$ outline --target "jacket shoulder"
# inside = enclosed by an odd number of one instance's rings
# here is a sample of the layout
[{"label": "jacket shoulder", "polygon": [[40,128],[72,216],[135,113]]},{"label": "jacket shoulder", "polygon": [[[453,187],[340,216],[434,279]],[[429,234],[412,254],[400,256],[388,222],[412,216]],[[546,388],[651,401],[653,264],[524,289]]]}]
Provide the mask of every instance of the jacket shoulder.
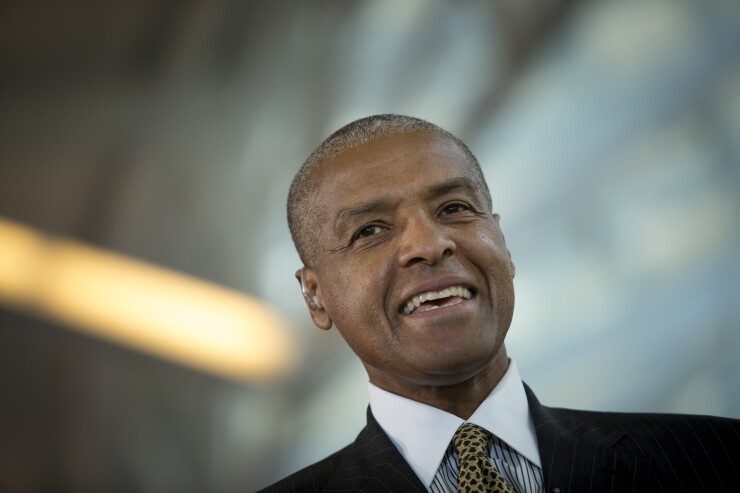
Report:
[{"label": "jacket shoulder", "polygon": [[312,492],[335,491],[405,491],[427,491],[377,422],[368,408],[368,422],[354,442],[326,458],[295,473],[263,490],[266,493]]},{"label": "jacket shoulder", "polygon": [[649,457],[652,465],[652,477],[657,489],[672,490],[694,486],[699,490],[731,491],[740,480],[740,469],[735,462],[740,454],[740,420],[710,416],[666,414],[638,414],[636,415],[614,415],[614,419],[630,432],[623,442],[634,454]]},{"label": "jacket shoulder", "polygon": [[664,455],[660,449],[663,445],[670,448],[703,447],[711,455],[711,451],[718,452],[724,455],[724,451],[737,451],[740,446],[740,420],[731,418],[702,415],[694,415],[650,413],[599,412],[552,408],[544,408],[552,421],[545,423],[545,426],[554,424],[561,429],[575,430],[581,425],[592,428],[597,427],[615,432],[623,432],[625,437],[631,438],[637,447],[636,454],[649,456],[657,453]]},{"label": "jacket shoulder", "polygon": [[582,422],[584,428],[599,431],[605,438],[605,443],[615,450],[628,453],[633,457],[648,461],[650,465],[650,490],[667,491],[696,486],[698,490],[730,491],[733,484],[740,482],[740,467],[736,463],[736,457],[740,456],[740,420],[713,416],[695,415],[577,411],[563,409],[549,408],[549,414],[558,424],[558,432],[579,433],[581,439],[590,435],[591,431],[578,432]]}]

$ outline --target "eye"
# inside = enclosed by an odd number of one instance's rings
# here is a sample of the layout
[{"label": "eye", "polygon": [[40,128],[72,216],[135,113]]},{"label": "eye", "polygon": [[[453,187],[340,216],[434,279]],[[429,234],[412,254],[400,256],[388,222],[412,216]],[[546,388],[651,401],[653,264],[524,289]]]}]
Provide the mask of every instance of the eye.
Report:
[{"label": "eye", "polygon": [[462,203],[452,203],[443,207],[441,214],[453,214],[465,211],[470,210],[470,207]]},{"label": "eye", "polygon": [[382,231],[382,227],[378,225],[366,225],[359,229],[355,234],[353,238],[355,240],[376,235]]}]

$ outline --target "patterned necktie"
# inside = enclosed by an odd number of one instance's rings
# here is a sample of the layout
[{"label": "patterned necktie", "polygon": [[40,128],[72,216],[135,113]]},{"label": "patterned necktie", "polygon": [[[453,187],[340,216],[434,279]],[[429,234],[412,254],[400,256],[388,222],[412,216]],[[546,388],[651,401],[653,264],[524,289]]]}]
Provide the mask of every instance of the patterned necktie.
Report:
[{"label": "patterned necktie", "polygon": [[488,445],[491,437],[490,433],[479,426],[469,423],[464,423],[456,432],[453,438],[454,447],[458,455],[459,469],[457,480],[457,490],[462,493],[516,493],[512,485],[502,477],[494,467],[489,455]]}]

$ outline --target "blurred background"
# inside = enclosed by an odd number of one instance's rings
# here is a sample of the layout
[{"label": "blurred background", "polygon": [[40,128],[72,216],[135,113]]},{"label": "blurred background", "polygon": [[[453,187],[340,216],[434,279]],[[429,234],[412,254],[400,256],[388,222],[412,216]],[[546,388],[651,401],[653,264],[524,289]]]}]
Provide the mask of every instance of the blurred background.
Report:
[{"label": "blurred background", "polygon": [[523,375],[545,404],[592,409],[700,413],[740,418],[740,9],[738,1],[433,1],[136,1],[2,2],[0,11],[0,492],[220,492],[253,491],[321,458],[352,440],[365,421],[366,375],[337,333],[313,328],[292,273],[300,266],[285,222],[285,202],[291,178],[312,149],[331,132],[353,119],[382,112],[411,114],[441,125],[466,141],[482,163],[517,269],[517,307],[507,344]]}]

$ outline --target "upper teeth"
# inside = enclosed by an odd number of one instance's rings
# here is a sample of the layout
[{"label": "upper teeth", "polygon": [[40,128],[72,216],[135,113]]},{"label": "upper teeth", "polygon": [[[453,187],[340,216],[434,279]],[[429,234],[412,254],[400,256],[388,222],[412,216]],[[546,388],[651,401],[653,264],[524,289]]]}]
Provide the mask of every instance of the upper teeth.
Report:
[{"label": "upper teeth", "polygon": [[427,301],[456,296],[465,299],[471,299],[471,294],[469,289],[462,286],[452,286],[440,291],[430,291],[413,296],[403,307],[403,313],[407,315],[411,313],[423,303]]}]

